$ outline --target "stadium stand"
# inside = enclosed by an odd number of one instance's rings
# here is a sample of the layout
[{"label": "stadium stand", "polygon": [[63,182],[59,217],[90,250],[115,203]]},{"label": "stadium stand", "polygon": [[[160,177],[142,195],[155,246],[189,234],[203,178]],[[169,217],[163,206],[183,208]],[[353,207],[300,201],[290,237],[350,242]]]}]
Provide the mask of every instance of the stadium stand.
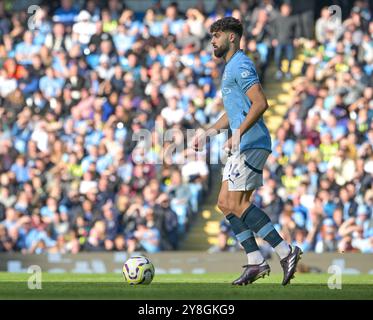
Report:
[{"label": "stadium stand", "polygon": [[[162,1],[155,1],[144,13],[133,10],[122,1],[109,0],[105,6],[99,1],[0,1],[0,251],[18,251],[26,253],[144,250],[150,252],[179,249],[191,233],[192,222],[203,215],[208,219],[217,215],[212,206],[207,213],[204,200],[211,192],[215,174],[207,160],[218,155],[222,137],[211,141],[211,154],[179,165],[180,152],[163,159],[163,155],[169,146],[162,138],[167,128],[183,132],[213,123],[223,112],[219,90],[222,62],[212,58],[208,34],[210,24],[221,16],[234,15],[246,24],[242,47],[257,65],[273,110],[267,117],[273,137],[273,152],[264,171],[265,186],[254,195],[256,204],[264,208],[286,239],[312,252],[347,251],[373,252],[373,134],[372,73],[373,67],[372,8],[367,1],[358,1],[347,11],[343,8],[345,18],[339,26],[324,7],[316,22],[315,39],[310,31],[314,22],[310,17],[310,7],[300,8],[294,0],[291,6],[281,6],[281,1],[221,1],[210,11],[204,11],[203,2],[182,12],[177,2],[162,6]],[[223,221],[218,229],[220,241],[211,251],[240,250],[229,237],[229,229]],[[144,129],[151,131],[152,145],[145,153],[137,150],[133,137]],[[275,27],[285,20],[294,31],[288,39]],[[27,9],[30,4],[41,6],[31,17]],[[185,141],[174,136],[180,145]]]}]

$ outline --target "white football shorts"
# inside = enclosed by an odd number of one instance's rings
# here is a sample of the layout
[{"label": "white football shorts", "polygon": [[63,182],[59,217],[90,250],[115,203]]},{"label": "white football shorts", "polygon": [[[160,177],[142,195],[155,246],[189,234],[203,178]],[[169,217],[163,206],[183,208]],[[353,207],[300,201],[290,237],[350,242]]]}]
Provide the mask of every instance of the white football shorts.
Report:
[{"label": "white football shorts", "polygon": [[225,167],[223,169],[223,176],[222,181],[228,180],[228,191],[245,191],[257,189],[263,185],[263,180],[262,171],[266,161],[270,153],[268,150],[262,149],[248,149],[241,153],[236,153],[229,156],[228,157]]}]

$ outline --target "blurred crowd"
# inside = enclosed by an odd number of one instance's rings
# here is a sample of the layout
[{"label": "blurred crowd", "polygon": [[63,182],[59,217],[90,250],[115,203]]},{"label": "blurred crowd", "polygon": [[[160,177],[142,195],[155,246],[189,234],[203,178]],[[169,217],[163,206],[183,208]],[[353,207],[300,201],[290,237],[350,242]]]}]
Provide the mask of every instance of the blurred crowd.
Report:
[{"label": "blurred crowd", "polygon": [[[150,252],[177,250],[210,187],[211,179],[209,157],[220,153],[222,135],[211,141],[211,154],[190,156],[185,163],[179,161],[182,152],[168,153],[172,141],[162,142],[167,129],[184,132],[214,123],[223,112],[220,83],[223,62],[213,58],[208,35],[209,26],[217,19],[231,15],[243,21],[244,31],[241,47],[253,60],[263,81],[269,61],[273,58],[277,66],[276,79],[291,79],[290,67],[296,50],[303,50],[304,64],[302,75],[293,81],[294,94],[286,119],[277,133],[264,175],[265,186],[257,192],[255,200],[271,217],[288,241],[298,243],[304,250],[333,251],[339,249],[372,252],[372,176],[373,172],[372,77],[373,68],[371,12],[363,1],[358,1],[343,23],[330,19],[324,8],[316,24],[314,39],[313,1],[276,1],[268,0],[218,1],[212,12],[206,12],[203,2],[182,12],[177,2],[166,5],[157,0],[144,12],[135,12],[127,7],[124,1],[69,0],[53,1],[0,1],[0,251],[76,253],[82,251],[143,250]],[[144,150],[133,137],[144,129],[151,131],[151,147]],[[235,247],[235,241],[229,241],[229,227],[222,223],[220,250]],[[182,137],[176,134],[172,138],[175,145],[184,145],[186,134]],[[32,4],[41,6],[31,17],[27,7]],[[281,70],[282,59],[288,59],[289,71]]]},{"label": "blurred crowd", "polygon": [[[175,134],[169,142],[162,143],[166,129],[184,130],[198,127],[221,111],[214,100],[216,90],[214,82],[219,76],[218,67],[204,47],[208,41],[203,23],[206,18],[195,8],[182,15],[174,4],[163,9],[156,4],[139,17],[121,1],[111,0],[107,2],[62,0],[53,2],[36,1],[40,7],[30,18],[27,6],[16,10],[20,1],[0,1],[0,251],[20,251],[26,253],[60,252],[65,253],[85,251],[119,250],[156,252],[177,249],[200,205],[209,184],[210,170],[205,157],[196,157],[185,163],[177,161],[179,154],[165,152],[173,140],[176,144],[185,143]],[[139,143],[133,137],[146,128],[151,134],[151,148],[138,148]],[[204,109],[209,102],[209,112]]]},{"label": "blurred crowd", "polygon": [[[297,39],[299,58],[303,63],[300,74],[291,83],[291,98],[287,104],[287,112],[284,120],[277,132],[273,144],[273,151],[269,158],[264,173],[264,185],[255,196],[255,202],[264,209],[285,239],[290,243],[300,246],[303,251],[328,252],[354,252],[373,253],[373,75],[373,27],[372,12],[365,1],[356,1],[346,20],[331,19],[331,12],[325,6],[315,24],[315,37]],[[229,225],[223,220],[218,245],[219,250],[234,250],[238,246],[232,237]],[[268,254],[271,250],[265,243],[261,242],[263,251]]]}]

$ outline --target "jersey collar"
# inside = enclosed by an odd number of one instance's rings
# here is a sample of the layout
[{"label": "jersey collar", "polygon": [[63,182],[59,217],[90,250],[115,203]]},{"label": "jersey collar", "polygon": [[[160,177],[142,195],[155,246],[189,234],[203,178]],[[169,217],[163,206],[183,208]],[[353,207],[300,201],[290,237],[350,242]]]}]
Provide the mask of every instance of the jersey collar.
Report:
[{"label": "jersey collar", "polygon": [[232,55],[228,61],[227,63],[226,61],[226,67],[230,61],[235,57],[238,52],[242,52],[242,50],[241,49],[237,49],[239,50],[235,50],[237,51]]}]

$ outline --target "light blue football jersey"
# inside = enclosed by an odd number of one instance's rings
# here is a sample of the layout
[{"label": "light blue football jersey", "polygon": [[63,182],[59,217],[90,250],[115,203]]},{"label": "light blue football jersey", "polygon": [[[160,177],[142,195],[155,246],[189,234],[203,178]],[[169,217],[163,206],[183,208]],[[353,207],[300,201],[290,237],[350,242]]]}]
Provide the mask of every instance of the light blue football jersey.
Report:
[{"label": "light blue football jersey", "polygon": [[[238,50],[230,59],[226,65],[223,74],[221,86],[224,107],[226,111],[229,120],[229,124],[232,131],[239,128],[246,116],[252,104],[246,94],[247,90],[255,84],[259,83],[259,79],[254,64],[248,56],[246,56],[242,50]],[[257,148],[261,149],[265,149],[271,152],[271,139],[270,134],[264,122],[262,117],[241,137],[240,148],[240,153],[248,149],[253,149]]]}]

